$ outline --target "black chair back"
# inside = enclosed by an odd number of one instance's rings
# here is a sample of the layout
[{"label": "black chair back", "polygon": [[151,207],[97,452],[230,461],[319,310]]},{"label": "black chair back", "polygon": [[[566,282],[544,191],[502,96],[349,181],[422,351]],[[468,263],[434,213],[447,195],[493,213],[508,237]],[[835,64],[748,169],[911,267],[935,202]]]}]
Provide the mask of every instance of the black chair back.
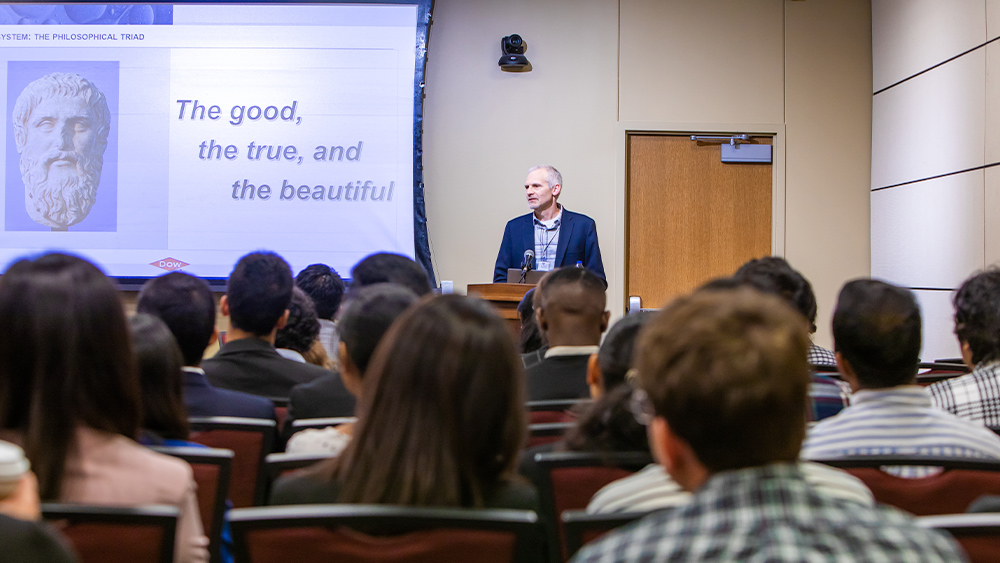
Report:
[{"label": "black chair back", "polygon": [[102,563],[112,561],[116,563],[173,563],[177,521],[179,514],[177,507],[154,505],[131,507],[117,507],[56,503],[45,503],[41,505],[43,519],[52,523],[66,536],[79,556],[80,563]]}]

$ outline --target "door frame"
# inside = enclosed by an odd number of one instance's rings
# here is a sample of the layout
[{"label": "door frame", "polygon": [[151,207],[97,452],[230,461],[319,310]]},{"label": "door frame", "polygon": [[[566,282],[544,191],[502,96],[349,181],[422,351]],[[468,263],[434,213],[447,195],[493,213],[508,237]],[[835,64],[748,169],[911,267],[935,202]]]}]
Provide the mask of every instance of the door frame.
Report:
[{"label": "door frame", "polygon": [[627,268],[627,195],[628,191],[627,172],[627,139],[630,134],[672,135],[709,134],[744,134],[772,136],[772,216],[771,255],[783,256],[785,251],[785,210],[786,206],[785,173],[785,125],[770,123],[722,123],[618,121],[616,129],[616,186],[614,247],[616,252],[613,284],[622,289],[615,295],[609,295],[609,307],[613,317],[625,314],[628,301]]}]

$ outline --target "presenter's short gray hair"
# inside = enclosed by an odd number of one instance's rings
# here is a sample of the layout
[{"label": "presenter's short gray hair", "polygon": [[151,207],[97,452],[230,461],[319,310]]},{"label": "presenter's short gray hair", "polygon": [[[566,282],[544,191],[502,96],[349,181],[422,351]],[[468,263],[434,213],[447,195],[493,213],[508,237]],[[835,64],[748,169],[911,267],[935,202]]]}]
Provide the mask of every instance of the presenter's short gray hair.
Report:
[{"label": "presenter's short gray hair", "polygon": [[529,175],[536,170],[544,170],[547,175],[547,181],[549,184],[550,188],[555,185],[562,185],[562,177],[560,172],[554,167],[550,165],[537,165],[529,169],[528,173]]},{"label": "presenter's short gray hair", "polygon": [[110,113],[104,94],[89,80],[77,74],[67,73],[51,73],[32,82],[24,88],[17,100],[12,113],[16,146],[19,154],[27,141],[27,124],[33,111],[42,101],[56,97],[82,97],[93,111],[96,136],[95,148],[99,154],[103,154],[106,148],[110,125]]}]

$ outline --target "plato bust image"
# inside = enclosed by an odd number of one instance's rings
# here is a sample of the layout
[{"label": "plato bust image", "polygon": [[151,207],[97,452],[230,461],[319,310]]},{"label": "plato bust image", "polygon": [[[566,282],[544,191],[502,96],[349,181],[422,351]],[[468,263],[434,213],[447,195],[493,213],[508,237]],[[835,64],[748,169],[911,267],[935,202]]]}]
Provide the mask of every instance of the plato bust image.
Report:
[{"label": "plato bust image", "polygon": [[88,215],[96,199],[110,127],[110,114],[104,94],[91,82],[76,73],[52,73],[31,82],[18,97],[12,114],[16,149],[20,156],[20,170],[25,189],[25,208],[31,219],[56,231],[61,231],[84,220]]}]

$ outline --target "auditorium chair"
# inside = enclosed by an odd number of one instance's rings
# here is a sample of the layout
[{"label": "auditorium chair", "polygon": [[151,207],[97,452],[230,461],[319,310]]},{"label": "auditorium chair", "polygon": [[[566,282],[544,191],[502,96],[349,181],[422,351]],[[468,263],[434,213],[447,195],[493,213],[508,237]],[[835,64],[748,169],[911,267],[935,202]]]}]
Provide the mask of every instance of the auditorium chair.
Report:
[{"label": "auditorium chair", "polygon": [[591,403],[591,399],[568,399],[561,400],[530,401],[526,403],[527,408],[529,412],[529,423],[534,424],[565,422],[571,422],[575,420],[577,412]]},{"label": "auditorium chair", "polygon": [[189,419],[191,430],[190,440],[210,447],[232,450],[234,454],[228,497],[235,507],[243,507],[256,506],[264,503],[266,494],[266,478],[263,470],[263,466],[266,455],[272,452],[276,437],[276,423],[272,420],[254,419],[231,417],[193,417]]},{"label": "auditorium chair", "polygon": [[211,448],[185,447],[151,447],[154,451],[182,459],[192,467],[194,480],[197,485],[197,499],[203,528],[210,541],[209,549],[213,562],[221,562],[221,534],[225,516],[227,496],[229,490],[234,453],[230,450]]},{"label": "auditorium chair", "polygon": [[940,381],[964,375],[970,372],[967,366],[961,363],[947,363],[938,361],[930,363],[919,363],[918,372],[916,379],[917,383],[924,386]]},{"label": "auditorium chair", "polygon": [[313,465],[329,458],[332,456],[319,454],[304,454],[272,453],[267,456],[265,460],[265,473],[268,482],[267,488],[269,492],[273,487],[274,482],[280,477],[284,475]]},{"label": "auditorium chair", "polygon": [[342,505],[306,505],[232,510],[230,516],[237,562],[270,563],[325,563],[333,561],[345,563],[465,563],[469,561],[480,563],[508,563],[539,560],[540,551],[537,518],[535,512],[520,510],[485,510],[346,504]]},{"label": "auditorium chair", "polygon": [[955,514],[920,517],[916,519],[918,526],[944,531],[950,534],[962,547],[969,559],[970,563],[995,563],[1000,555],[1000,513],[976,513],[974,514]]},{"label": "auditorium chair", "polygon": [[79,563],[173,563],[175,533],[178,517],[178,507],[156,505],[132,507],[117,507],[53,503],[43,503],[41,507],[43,519],[50,522],[67,538],[79,557]]},{"label": "auditorium chair", "polygon": [[539,492],[540,515],[547,535],[551,561],[564,561],[568,553],[564,540],[565,536],[560,517],[564,511],[584,509],[594,494],[608,483],[628,476],[653,462],[650,452],[614,452],[604,453],[582,452],[548,452],[535,454],[532,478]]},{"label": "auditorium chair", "polygon": [[[950,458],[946,457],[886,455],[882,456],[850,456],[827,459],[817,459],[812,461],[843,469],[862,480],[872,492],[877,502],[894,506],[918,516],[963,513],[975,499],[984,494],[1000,494],[1000,461],[975,458]],[[880,468],[895,466],[917,466],[940,467],[944,470],[931,476],[919,478],[904,478],[887,473]]]},{"label": "auditorium chair", "polygon": [[277,423],[277,429],[279,436],[282,433],[287,415],[289,403],[289,397],[268,397],[272,402],[274,406],[275,416]]}]

